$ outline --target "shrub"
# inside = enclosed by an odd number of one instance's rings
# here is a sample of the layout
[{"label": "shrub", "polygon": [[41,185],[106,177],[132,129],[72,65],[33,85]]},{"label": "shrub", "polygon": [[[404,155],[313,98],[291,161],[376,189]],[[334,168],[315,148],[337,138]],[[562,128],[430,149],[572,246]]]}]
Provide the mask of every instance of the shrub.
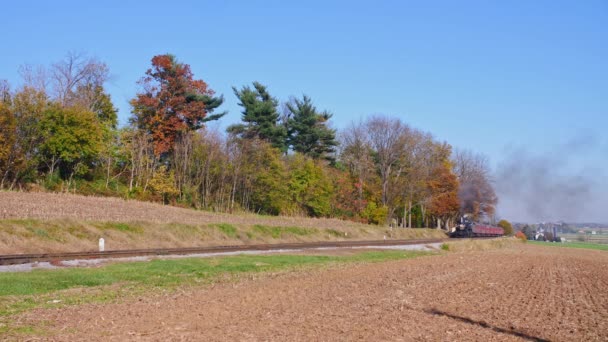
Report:
[{"label": "shrub", "polygon": [[523,232],[519,231],[515,234],[515,236],[518,240],[519,239],[524,242],[527,241],[526,233],[525,235]]},{"label": "shrub", "polygon": [[384,206],[379,207],[373,202],[369,202],[367,206],[363,211],[361,216],[367,219],[368,223],[379,225],[385,223],[388,215],[388,208]]},{"label": "shrub", "polygon": [[449,244],[445,243],[444,243],[440,246],[441,250],[448,251],[450,250],[450,248]]}]

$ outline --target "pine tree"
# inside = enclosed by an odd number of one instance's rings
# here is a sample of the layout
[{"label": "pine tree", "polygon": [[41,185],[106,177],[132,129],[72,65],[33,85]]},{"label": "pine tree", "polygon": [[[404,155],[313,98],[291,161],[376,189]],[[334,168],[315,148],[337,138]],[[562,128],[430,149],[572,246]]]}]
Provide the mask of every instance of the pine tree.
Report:
[{"label": "pine tree", "polygon": [[304,95],[302,100],[295,99],[292,103],[287,103],[287,108],[289,112],[289,118],[287,123],[288,131],[288,142],[294,151],[299,152],[314,159],[324,158],[333,161],[332,153],[335,152],[335,148],[338,144],[335,138],[335,131],[327,126],[328,120],[333,116],[326,111],[319,113],[309,97]]},{"label": "pine tree", "polygon": [[229,126],[227,131],[238,136],[243,139],[254,139],[256,138],[270,142],[272,146],[283,152],[287,152],[287,146],[286,141],[287,135],[287,131],[285,127],[279,123],[279,114],[277,109],[278,101],[269,94],[265,86],[257,82],[253,82],[253,89],[248,86],[244,86],[240,91],[233,87],[233,90],[240,102],[239,105],[243,107],[242,116],[243,124],[237,124]]}]

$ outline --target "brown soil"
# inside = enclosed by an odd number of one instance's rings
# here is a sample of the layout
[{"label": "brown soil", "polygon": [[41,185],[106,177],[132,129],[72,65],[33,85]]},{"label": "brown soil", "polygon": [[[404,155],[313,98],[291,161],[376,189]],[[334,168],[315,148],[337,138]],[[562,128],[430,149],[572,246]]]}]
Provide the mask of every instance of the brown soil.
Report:
[{"label": "brown soil", "polygon": [[41,339],[65,341],[90,340],[200,341],[205,340],[274,340],[278,341],[343,340],[390,341],[399,340],[474,340],[478,341],[511,340],[543,340],[584,341],[608,339],[608,252],[523,245],[515,248],[478,252],[452,253],[438,256],[374,264],[347,265],[325,269],[262,276],[233,283],[229,282],[167,294],[154,294],[122,303],[89,305],[59,309],[43,309],[28,313],[18,320],[27,324],[43,325],[52,331]]}]

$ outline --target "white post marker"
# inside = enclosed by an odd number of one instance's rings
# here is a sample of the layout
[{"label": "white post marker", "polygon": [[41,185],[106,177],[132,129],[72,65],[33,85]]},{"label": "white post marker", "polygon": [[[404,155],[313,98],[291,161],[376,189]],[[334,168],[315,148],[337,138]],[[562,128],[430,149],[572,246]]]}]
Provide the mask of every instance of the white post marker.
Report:
[{"label": "white post marker", "polygon": [[99,251],[102,252],[104,251],[105,247],[105,242],[104,238],[100,238],[99,241]]}]

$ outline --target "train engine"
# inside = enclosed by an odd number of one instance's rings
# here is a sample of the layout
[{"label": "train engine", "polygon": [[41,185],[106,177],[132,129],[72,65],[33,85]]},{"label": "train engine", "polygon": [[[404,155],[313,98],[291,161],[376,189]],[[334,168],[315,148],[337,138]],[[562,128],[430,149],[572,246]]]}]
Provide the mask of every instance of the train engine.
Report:
[{"label": "train engine", "polygon": [[504,232],[503,228],[480,224],[474,222],[465,215],[461,218],[459,223],[451,229],[449,236],[453,238],[462,238],[485,237],[496,237],[503,236]]}]

